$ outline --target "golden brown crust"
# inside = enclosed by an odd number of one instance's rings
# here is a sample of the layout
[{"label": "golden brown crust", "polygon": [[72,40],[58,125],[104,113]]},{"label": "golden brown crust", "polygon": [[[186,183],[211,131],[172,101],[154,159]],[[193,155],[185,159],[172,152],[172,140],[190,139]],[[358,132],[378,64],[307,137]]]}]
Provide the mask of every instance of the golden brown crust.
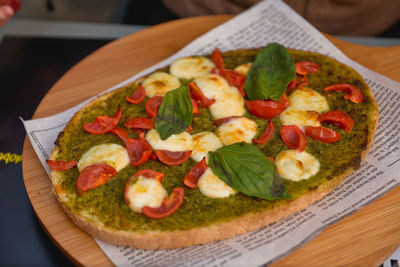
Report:
[{"label": "golden brown crust", "polygon": [[[314,202],[319,200],[333,190],[349,175],[355,170],[355,167],[350,167],[343,173],[334,177],[321,185],[315,190],[309,192],[285,204],[278,205],[271,209],[259,212],[250,213],[230,220],[192,229],[179,231],[165,231],[135,232],[116,230],[106,227],[98,220],[92,216],[81,212],[79,214],[72,211],[66,204],[67,199],[59,188],[62,188],[59,184],[61,177],[60,173],[56,171],[51,171],[50,178],[53,185],[53,191],[64,210],[70,216],[74,223],[94,237],[111,243],[124,246],[127,245],[137,248],[144,249],[169,249],[186,247],[198,244],[202,244],[217,240],[221,240],[233,237],[240,234],[255,230],[273,223],[304,209]],[[362,151],[360,156],[362,161],[368,153],[372,143],[378,120],[378,108],[370,89],[368,88],[368,93],[373,101],[374,109],[371,117],[373,122],[369,128],[368,143],[365,150]],[[85,105],[81,110],[89,107],[96,103],[100,102],[109,97],[116,91],[113,91],[102,95]],[[60,148],[56,146],[51,153],[50,159],[56,159]],[[80,112],[77,112],[72,118],[70,123],[79,120]]]}]

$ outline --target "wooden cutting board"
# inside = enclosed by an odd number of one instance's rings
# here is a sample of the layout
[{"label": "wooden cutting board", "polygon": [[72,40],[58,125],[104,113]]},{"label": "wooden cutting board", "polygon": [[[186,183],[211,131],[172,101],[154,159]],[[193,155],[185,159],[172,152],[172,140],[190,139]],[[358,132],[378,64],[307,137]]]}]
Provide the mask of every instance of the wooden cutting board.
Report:
[{"label": "wooden cutting board", "polygon": [[[44,98],[34,114],[34,118],[40,118],[61,112],[107,89],[146,68],[168,57],[197,37],[232,17],[226,16],[208,16],[184,19],[161,24],[117,40],[99,49],[72,68],[55,84]],[[273,264],[273,266],[289,265],[316,266],[379,266],[400,244],[400,187],[397,187],[376,201],[326,229],[314,239],[281,260]],[[75,226],[62,210],[51,193],[49,180],[28,139],[26,137],[23,152],[23,175],[27,192],[34,209],[45,230],[61,250],[75,263],[81,265],[97,265],[108,266],[112,264],[92,238]],[[383,48],[359,46],[328,36],[329,39],[351,58],[365,66],[400,82],[400,47],[387,47]]]}]

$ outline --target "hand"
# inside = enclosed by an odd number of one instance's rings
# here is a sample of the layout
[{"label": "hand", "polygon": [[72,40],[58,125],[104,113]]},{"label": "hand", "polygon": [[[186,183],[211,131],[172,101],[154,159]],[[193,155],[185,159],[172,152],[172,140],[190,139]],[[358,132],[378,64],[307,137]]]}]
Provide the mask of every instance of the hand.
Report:
[{"label": "hand", "polygon": [[23,3],[19,0],[0,0],[0,27],[7,23],[10,18],[18,11],[22,4]]}]

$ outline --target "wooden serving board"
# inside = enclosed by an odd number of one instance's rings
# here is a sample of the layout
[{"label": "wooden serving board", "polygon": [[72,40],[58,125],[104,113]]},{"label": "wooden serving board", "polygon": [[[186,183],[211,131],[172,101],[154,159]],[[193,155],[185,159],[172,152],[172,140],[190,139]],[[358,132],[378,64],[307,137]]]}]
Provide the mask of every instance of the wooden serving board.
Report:
[{"label": "wooden serving board", "polygon": [[[34,114],[34,119],[59,113],[105,90],[146,68],[168,57],[197,37],[232,17],[226,16],[208,16],[184,19],[161,24],[117,40],[101,48],[83,60],[66,73],[51,89],[42,101]],[[314,239],[281,260],[273,264],[273,266],[289,265],[316,266],[379,266],[400,244],[400,187],[397,187],[376,201],[326,229]],[[75,263],[81,265],[96,265],[108,266],[113,265],[92,238],[75,226],[60,207],[51,193],[49,180],[28,139],[26,137],[23,152],[23,172],[26,189],[33,207],[45,230],[62,251]],[[400,82],[400,47],[383,48],[359,46],[328,36],[329,39],[351,58],[365,66]]]}]

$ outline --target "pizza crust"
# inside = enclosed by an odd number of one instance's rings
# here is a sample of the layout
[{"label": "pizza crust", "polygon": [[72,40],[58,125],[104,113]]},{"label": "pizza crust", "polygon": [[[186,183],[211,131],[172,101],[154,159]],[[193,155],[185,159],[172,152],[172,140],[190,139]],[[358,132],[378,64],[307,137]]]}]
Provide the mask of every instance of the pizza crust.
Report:
[{"label": "pizza crust", "polygon": [[[322,184],[316,189],[286,203],[282,202],[271,209],[265,211],[249,213],[229,220],[187,230],[173,231],[153,231],[135,232],[111,229],[105,226],[95,217],[86,212],[76,213],[69,208],[67,204],[68,199],[63,193],[61,188],[62,172],[52,170],[50,173],[50,179],[53,186],[53,192],[62,207],[76,225],[85,231],[91,236],[113,244],[124,246],[129,246],[141,249],[174,249],[226,239],[255,230],[281,220],[306,208],[312,203],[321,199],[337,187],[349,175],[357,168],[349,167],[346,171]],[[378,107],[370,89],[368,88],[367,93],[372,99],[374,108],[371,113],[372,122],[369,128],[368,141],[366,148],[360,154],[360,162],[365,158],[372,144],[373,139],[378,120]],[[103,101],[118,91],[117,90],[101,95],[87,104],[73,116],[69,124],[79,120],[81,111]],[[50,157],[51,160],[56,160],[60,152],[60,148],[56,145],[52,151]],[[359,77],[362,81],[362,77],[358,74]]]}]

